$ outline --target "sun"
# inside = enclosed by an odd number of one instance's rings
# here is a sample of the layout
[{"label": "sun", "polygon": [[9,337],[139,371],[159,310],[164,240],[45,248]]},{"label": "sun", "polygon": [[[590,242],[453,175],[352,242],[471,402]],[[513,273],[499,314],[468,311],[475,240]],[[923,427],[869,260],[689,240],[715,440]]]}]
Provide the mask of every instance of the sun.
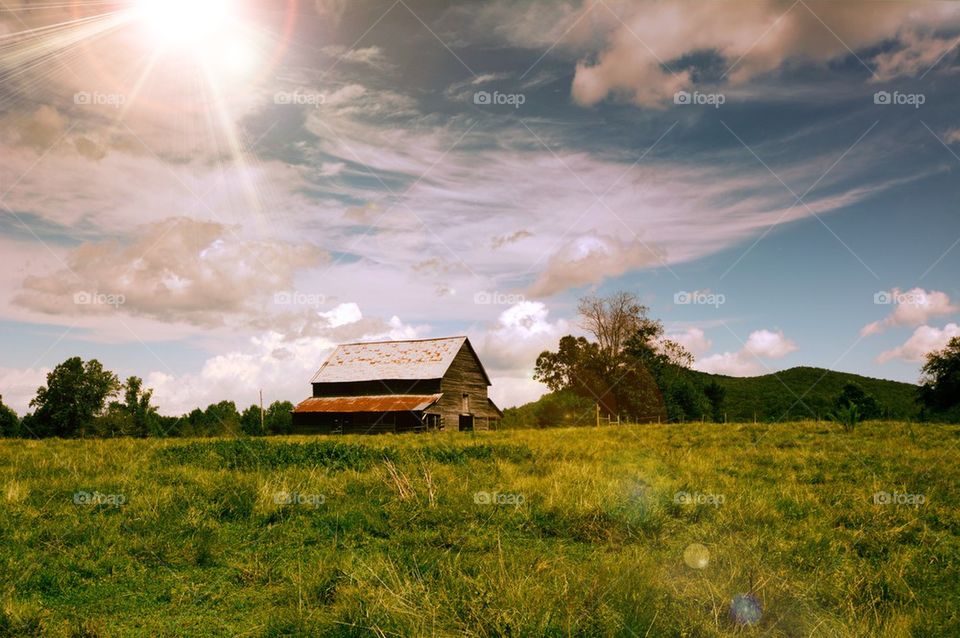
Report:
[{"label": "sun", "polygon": [[234,76],[245,75],[257,66],[258,53],[255,39],[240,17],[241,9],[239,0],[135,0],[134,13],[136,20],[142,24],[156,48],[164,54],[185,56],[205,65],[208,69]]},{"label": "sun", "polygon": [[236,26],[231,4],[228,0],[136,0],[135,11],[138,20],[143,24],[159,45],[172,48],[204,48],[214,46]]}]

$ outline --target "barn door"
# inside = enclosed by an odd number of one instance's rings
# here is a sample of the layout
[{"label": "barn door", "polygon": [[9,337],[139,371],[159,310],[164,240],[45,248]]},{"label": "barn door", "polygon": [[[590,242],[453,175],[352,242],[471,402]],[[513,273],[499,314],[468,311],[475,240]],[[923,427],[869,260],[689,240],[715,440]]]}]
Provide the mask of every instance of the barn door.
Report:
[{"label": "barn door", "polygon": [[470,431],[474,430],[474,416],[469,414],[460,414],[459,417],[459,431]]}]

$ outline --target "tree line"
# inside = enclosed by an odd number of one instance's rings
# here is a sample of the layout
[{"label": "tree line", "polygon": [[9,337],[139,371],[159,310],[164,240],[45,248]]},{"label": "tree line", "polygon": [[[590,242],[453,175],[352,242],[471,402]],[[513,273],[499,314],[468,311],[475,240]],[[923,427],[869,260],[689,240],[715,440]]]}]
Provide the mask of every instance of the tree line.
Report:
[{"label": "tree line", "polygon": [[79,357],[72,357],[58,365],[47,375],[46,385],[40,387],[29,406],[34,410],[21,418],[0,400],[0,437],[38,438],[119,437],[154,437],[287,434],[291,432],[293,404],[287,401],[275,401],[262,411],[260,406],[252,405],[240,412],[233,401],[221,401],[202,409],[198,408],[180,417],[160,415],[152,402],[154,391],[144,388],[142,378],[131,376],[123,382],[94,358],[85,362]]},{"label": "tree line", "polygon": [[[546,426],[577,421],[581,423],[620,418],[635,422],[678,422],[707,419],[724,421],[726,388],[691,369],[695,358],[677,342],[666,337],[663,323],[649,316],[649,310],[631,293],[619,292],[607,297],[588,296],[581,299],[578,306],[581,327],[588,336],[567,335],[561,338],[556,351],[545,351],[537,358],[534,377],[553,391],[536,402],[533,413],[511,408],[505,415],[505,425]],[[927,355],[916,399],[921,420],[960,421],[960,338],[954,338],[944,349]],[[852,427],[857,421],[880,418],[888,412],[882,402],[851,381],[833,398],[832,412],[825,415]]]}]

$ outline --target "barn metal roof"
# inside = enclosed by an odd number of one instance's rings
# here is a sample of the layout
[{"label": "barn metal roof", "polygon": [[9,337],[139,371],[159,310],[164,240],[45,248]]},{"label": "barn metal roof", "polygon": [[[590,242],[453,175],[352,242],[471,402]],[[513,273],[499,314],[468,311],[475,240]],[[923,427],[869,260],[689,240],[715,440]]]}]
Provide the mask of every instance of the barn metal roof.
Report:
[{"label": "barn metal roof", "polygon": [[384,379],[399,380],[434,379],[442,378],[464,344],[469,342],[465,336],[403,341],[389,341],[352,343],[339,345],[312,379],[312,383],[368,381]]},{"label": "barn metal roof", "polygon": [[442,394],[431,395],[382,395],[360,396],[330,397],[312,397],[303,401],[295,407],[294,412],[303,413],[330,412],[342,413],[357,412],[376,412],[423,411],[435,403],[441,398]]}]

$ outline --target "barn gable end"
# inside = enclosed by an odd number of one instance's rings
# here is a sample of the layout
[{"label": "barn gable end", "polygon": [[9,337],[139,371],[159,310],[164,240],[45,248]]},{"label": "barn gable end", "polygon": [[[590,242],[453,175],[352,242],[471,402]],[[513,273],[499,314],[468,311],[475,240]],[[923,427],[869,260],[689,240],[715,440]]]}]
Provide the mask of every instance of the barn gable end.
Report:
[{"label": "barn gable end", "polygon": [[441,415],[445,429],[461,429],[461,416],[469,417],[462,422],[465,429],[489,429],[502,415],[489,400],[488,395],[489,378],[479,358],[468,341],[465,341],[440,382],[441,398],[429,411]]}]

